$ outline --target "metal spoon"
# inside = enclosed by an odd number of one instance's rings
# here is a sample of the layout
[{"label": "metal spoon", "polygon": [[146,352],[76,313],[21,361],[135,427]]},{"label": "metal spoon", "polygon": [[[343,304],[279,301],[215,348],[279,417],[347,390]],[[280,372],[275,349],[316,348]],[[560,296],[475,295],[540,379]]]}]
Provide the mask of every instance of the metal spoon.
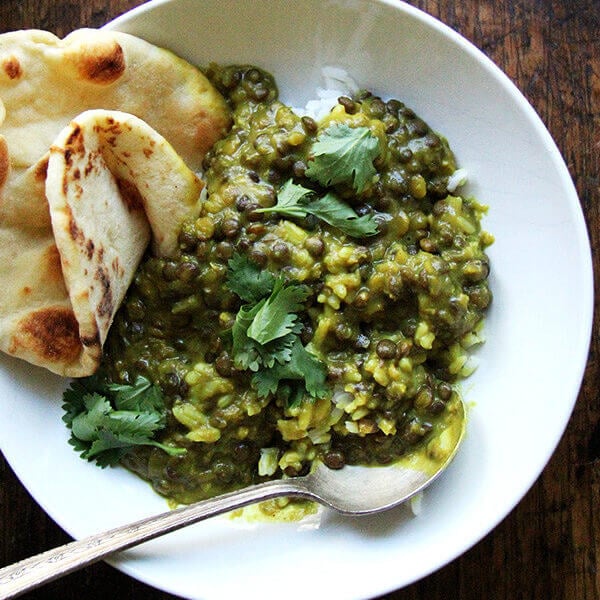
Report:
[{"label": "metal spoon", "polygon": [[269,499],[286,496],[312,500],[346,515],[364,515],[384,511],[404,502],[430,484],[448,465],[454,457],[464,434],[464,406],[459,401],[457,412],[463,426],[454,429],[453,434],[445,436],[438,451],[445,457],[426,472],[400,463],[385,467],[361,467],[347,466],[339,470],[331,470],[319,462],[307,476],[270,481],[183,507],[72,542],[0,569],[0,600],[10,599],[100,560],[117,551],[126,549],[205,519]]}]

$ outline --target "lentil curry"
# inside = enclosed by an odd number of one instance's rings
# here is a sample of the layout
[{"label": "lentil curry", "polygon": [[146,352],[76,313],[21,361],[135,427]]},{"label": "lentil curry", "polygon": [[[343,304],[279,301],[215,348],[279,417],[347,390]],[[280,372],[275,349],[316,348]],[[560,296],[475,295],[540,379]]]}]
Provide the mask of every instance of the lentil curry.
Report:
[{"label": "lentil curry", "polygon": [[[491,298],[488,282],[489,265],[485,250],[493,238],[479,227],[484,208],[475,200],[454,195],[451,180],[457,169],[449,144],[400,100],[383,100],[366,91],[341,97],[331,112],[320,121],[297,114],[278,100],[276,84],[269,74],[251,66],[208,67],[207,76],[232,106],[234,123],[228,134],[214,145],[203,164],[207,192],[200,217],[185,224],[179,235],[179,250],[174,258],[147,257],[141,265],[108,337],[103,368],[110,381],[130,385],[140,374],[160,386],[167,406],[166,426],[157,437],[164,446],[186,449],[176,454],[151,445],[138,446],[121,457],[124,465],[150,482],[156,491],[178,503],[188,503],[271,478],[304,474],[317,459],[336,470],[347,464],[385,465],[403,456],[427,452],[429,441],[442,433],[457,408],[457,381],[471,371],[468,349],[480,340],[481,323]],[[278,291],[296,297],[287,329],[305,369],[304,379],[289,365],[265,386],[257,379],[261,366],[236,354],[236,327],[242,314],[257,314],[240,291],[240,280],[249,274],[264,291],[261,307]],[[368,161],[373,170],[361,183],[311,177],[317,145],[333,127],[360,130],[377,144]],[[282,202],[284,186],[300,186],[319,198],[333,190],[353,224],[367,224],[363,232],[346,233],[305,202],[299,213],[273,209]],[[268,339],[256,352],[277,343]],[[237,274],[236,264],[247,270]]]}]

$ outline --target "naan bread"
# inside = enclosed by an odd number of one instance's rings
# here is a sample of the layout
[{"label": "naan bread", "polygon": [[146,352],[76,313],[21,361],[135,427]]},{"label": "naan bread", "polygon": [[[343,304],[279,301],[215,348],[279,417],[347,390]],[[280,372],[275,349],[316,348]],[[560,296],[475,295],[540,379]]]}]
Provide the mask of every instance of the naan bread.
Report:
[{"label": "naan bread", "polygon": [[230,116],[224,100],[197,69],[166,51],[126,34],[82,29],[62,40],[42,31],[22,31],[0,35],[0,350],[62,375],[76,377],[92,374],[98,368],[105,336],[142,255],[152,237],[154,253],[168,255],[176,249],[176,235],[183,218],[197,214],[201,184],[195,174],[206,151],[228,128]]},{"label": "naan bread", "polygon": [[123,111],[141,118],[168,140],[192,170],[199,170],[204,154],[229,127],[230,117],[225,101],[198,69],[175,55],[129,34],[93,29],[81,29],[73,32],[62,40],[48,32],[36,30],[15,31],[0,35],[0,99],[6,113],[0,132],[8,142],[12,166],[28,167],[36,163],[48,150],[57,134],[76,116],[85,110],[98,108]]},{"label": "naan bread", "polygon": [[170,256],[177,248],[177,231],[186,219],[197,216],[203,184],[162,136],[137,117],[117,111],[91,110],[83,113],[58,135],[49,152],[34,168],[28,170],[20,182],[31,193],[36,192],[38,205],[45,205],[47,213],[37,222],[28,222],[14,204],[12,213],[4,215],[0,232],[0,255],[5,259],[0,266],[0,349],[66,376],[87,376],[97,370],[106,336],[148,243],[152,238],[154,253]]}]

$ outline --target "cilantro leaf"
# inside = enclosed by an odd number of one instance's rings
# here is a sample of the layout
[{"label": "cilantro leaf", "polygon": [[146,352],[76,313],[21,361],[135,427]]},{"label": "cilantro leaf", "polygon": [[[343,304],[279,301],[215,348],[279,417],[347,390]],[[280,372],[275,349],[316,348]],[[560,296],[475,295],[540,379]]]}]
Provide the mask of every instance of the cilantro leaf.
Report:
[{"label": "cilantro leaf", "polygon": [[157,413],[137,413],[130,411],[126,411],[120,414],[116,412],[106,414],[96,431],[86,458],[92,458],[107,450],[118,449],[129,450],[132,446],[141,445],[157,445],[151,438],[155,431],[161,427],[161,415]]},{"label": "cilantro leaf", "polygon": [[368,127],[351,127],[343,123],[331,125],[318,137],[312,148],[313,159],[309,160],[306,176],[326,187],[342,183],[350,184],[360,194],[377,173],[372,161],[380,154],[379,140],[372,133]]},{"label": "cilantro leaf", "polygon": [[256,302],[265,296],[270,294],[273,288],[275,282],[275,278],[272,273],[259,267],[244,255],[240,254],[235,254],[228,263],[227,287],[241,298],[244,302]]},{"label": "cilantro leaf", "polygon": [[148,412],[156,411],[161,412],[164,408],[164,403],[159,386],[154,385],[145,377],[138,375],[133,385],[114,384],[108,384],[107,389],[114,393],[114,399],[115,407],[119,410],[147,411]]},{"label": "cilantro leaf", "polygon": [[258,209],[257,212],[283,212],[292,217],[304,218],[306,215],[306,210],[304,206],[309,198],[315,194],[315,192],[299,184],[294,184],[290,178],[282,186],[278,194],[276,206]]},{"label": "cilantro leaf", "polygon": [[90,442],[95,439],[97,430],[102,424],[107,414],[111,412],[112,408],[107,399],[103,396],[96,393],[86,394],[83,398],[83,410],[72,419],[71,426],[72,434],[81,441],[86,442]]},{"label": "cilantro leaf", "polygon": [[235,367],[242,369],[249,369],[256,372],[260,367],[261,363],[261,353],[260,344],[248,336],[247,331],[251,324],[255,315],[266,301],[264,298],[262,301],[255,305],[246,305],[241,307],[237,314],[232,329],[232,350]]},{"label": "cilantro leaf", "polygon": [[166,411],[161,391],[146,378],[139,375],[133,385],[111,384],[96,375],[88,378],[74,380],[63,395],[65,413],[63,420],[71,430],[71,437],[69,442],[82,458],[95,461],[101,467],[114,465],[135,446],[146,445],[158,447],[173,456],[184,453],[185,449],[175,448],[160,443],[153,439],[156,432],[165,427],[166,419]]},{"label": "cilantro leaf", "polygon": [[84,399],[87,394],[97,392],[104,395],[106,388],[104,381],[100,375],[96,374],[91,376],[72,380],[69,387],[63,393],[63,408],[66,412],[63,416],[63,420],[70,428],[74,418],[81,412],[85,410]]},{"label": "cilantro leaf", "polygon": [[263,345],[246,336],[243,344],[233,349],[234,355],[234,363],[236,367],[243,370],[247,369],[256,372],[263,368],[271,368],[277,363],[283,364],[290,360],[292,346],[297,332],[292,333]]},{"label": "cilantro leaf", "polygon": [[247,330],[247,335],[263,345],[278,338],[283,337],[292,331],[297,318],[297,312],[302,309],[304,303],[309,296],[310,290],[306,285],[285,285],[283,278],[279,278],[271,294],[255,313],[251,323]]},{"label": "cilantro leaf", "polygon": [[301,185],[294,183],[292,179],[288,179],[281,187],[277,195],[277,203],[273,206],[255,209],[255,212],[268,213],[277,213],[294,218],[304,218],[308,213],[306,207],[311,197],[315,196],[316,193],[312,190]]},{"label": "cilantro leaf", "polygon": [[[298,320],[298,313],[303,309],[310,292],[310,287],[296,283],[289,283],[281,276],[275,279],[270,289],[263,288],[261,297],[251,302],[241,306],[231,330],[232,355],[237,369],[253,371],[252,382],[261,398],[275,393],[288,398],[289,403],[297,402],[308,393],[312,397],[321,397],[328,392],[325,384],[326,372],[323,363],[303,346],[300,337],[302,325]],[[233,264],[245,268],[243,261],[236,258]],[[236,269],[229,269],[228,278],[236,275]],[[243,274],[239,278],[255,280]],[[250,297],[245,287],[241,292]]]},{"label": "cilantro leaf", "polygon": [[[277,362],[283,363],[289,360],[293,335],[299,333],[300,329],[296,322],[296,315],[289,315],[285,310],[285,306],[280,302],[276,308],[278,314],[286,325],[288,320],[292,321],[291,326],[277,329],[283,335],[269,339],[263,343],[250,335],[249,329],[260,330],[260,326],[254,323],[261,323],[262,319],[259,314],[269,299],[265,298],[255,305],[246,305],[241,307],[236,317],[232,330],[232,350],[236,367],[242,369],[248,369],[252,371],[257,371],[263,366],[271,367]],[[265,311],[268,319],[270,311]]]},{"label": "cilantro leaf", "polygon": [[278,194],[277,202],[274,206],[256,209],[256,212],[270,213],[274,212],[292,218],[303,218],[310,214],[339,229],[344,233],[352,237],[361,237],[374,235],[378,233],[377,221],[370,215],[364,215],[359,217],[353,209],[331,192],[320,198],[310,199],[315,196],[315,192],[295,183],[290,179],[283,185]]},{"label": "cilantro leaf", "polygon": [[282,364],[278,363],[268,369],[264,369],[255,374],[252,381],[260,398],[276,393],[281,383],[285,381],[298,381],[303,382],[305,390],[313,397],[322,397],[327,394],[326,379],[326,371],[323,363],[303,346],[298,336],[294,341],[289,362]]},{"label": "cilantro leaf", "polygon": [[308,205],[307,209],[310,213],[331,225],[338,228],[344,233],[352,237],[359,237],[375,235],[378,233],[378,225],[372,214],[364,215],[359,217],[353,209],[334,194],[330,192],[323,197],[315,200]]}]

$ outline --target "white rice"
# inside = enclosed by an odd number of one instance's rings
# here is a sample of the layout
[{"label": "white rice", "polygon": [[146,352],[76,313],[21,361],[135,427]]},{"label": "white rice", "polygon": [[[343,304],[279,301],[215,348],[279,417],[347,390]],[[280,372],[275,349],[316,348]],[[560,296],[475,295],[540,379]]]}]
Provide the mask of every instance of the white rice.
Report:
[{"label": "white rice", "polygon": [[421,514],[422,510],[423,496],[423,492],[419,492],[413,496],[409,500],[409,505],[412,512],[416,517]]},{"label": "white rice", "polygon": [[359,86],[347,72],[345,69],[332,66],[324,66],[321,71],[322,77],[322,87],[317,87],[315,94],[315,98],[307,102],[306,106],[295,110],[296,113],[302,116],[309,116],[318,121],[328,114],[337,103],[338,98],[345,95],[350,96],[359,90]]},{"label": "white rice", "polygon": [[448,181],[447,188],[450,193],[454,193],[458,188],[466,184],[468,175],[467,170],[463,168],[458,168],[460,169],[455,170],[453,174],[449,177]]}]

